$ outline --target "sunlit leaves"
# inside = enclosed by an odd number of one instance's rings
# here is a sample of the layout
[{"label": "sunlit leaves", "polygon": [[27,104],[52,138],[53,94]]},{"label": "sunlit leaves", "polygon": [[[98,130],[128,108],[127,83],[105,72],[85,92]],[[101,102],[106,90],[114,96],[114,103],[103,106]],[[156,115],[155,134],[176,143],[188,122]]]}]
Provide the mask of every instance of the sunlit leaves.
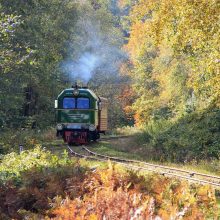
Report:
[{"label": "sunlit leaves", "polygon": [[110,167],[108,170],[101,170],[89,175],[83,183],[85,190],[84,198],[78,198],[71,200],[68,198],[57,207],[53,212],[56,216],[56,218],[69,219],[104,219],[149,219],[153,218],[162,219],[202,219],[206,217],[214,217],[216,208],[215,203],[215,198],[212,189],[208,186],[191,186],[186,182],[181,182],[178,180],[168,178],[155,175],[149,175],[145,177],[134,173],[121,175]]},{"label": "sunlit leaves", "polygon": [[[152,116],[153,112],[152,106],[147,107],[145,99],[150,99],[155,108],[165,107],[167,106],[177,113],[181,109],[185,109],[188,102],[195,95],[196,101],[193,106],[199,109],[206,108],[211,104],[219,104],[220,87],[219,89],[220,82],[219,71],[220,66],[219,57],[220,34],[219,21],[220,8],[219,1],[205,0],[188,1],[188,0],[181,1],[175,0],[141,0],[132,5],[129,18],[131,23],[129,43],[125,46],[130,54],[131,60],[134,66],[132,78],[134,78],[136,91],[142,93],[134,106],[137,113],[141,111],[145,111],[145,115]],[[146,88],[142,90],[149,80],[157,82],[158,86],[156,90],[159,93],[152,93],[156,87]],[[147,53],[156,51],[155,56],[146,56]],[[147,68],[151,65],[152,69]],[[155,103],[160,103],[159,106]]]}]

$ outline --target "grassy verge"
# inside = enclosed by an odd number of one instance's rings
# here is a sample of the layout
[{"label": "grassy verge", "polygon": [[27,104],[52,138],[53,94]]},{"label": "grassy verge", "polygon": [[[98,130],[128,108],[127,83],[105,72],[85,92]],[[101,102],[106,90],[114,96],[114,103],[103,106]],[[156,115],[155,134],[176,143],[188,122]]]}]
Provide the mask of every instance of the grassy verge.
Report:
[{"label": "grassy verge", "polygon": [[171,166],[188,170],[191,170],[208,174],[216,175],[220,175],[220,170],[219,168],[220,164],[219,160],[205,161],[199,161],[201,162],[193,161],[185,163],[174,163],[167,161],[156,161],[151,158],[150,151],[145,146],[137,144],[136,139],[136,137],[130,137],[112,141],[112,140],[108,141],[104,141],[98,142],[98,143],[91,146],[92,150],[98,153],[105,154],[111,156],[122,157],[124,158],[140,160],[157,164],[161,164],[169,166]]},{"label": "grassy verge", "polygon": [[136,127],[124,126],[125,127],[116,128],[107,132],[107,136],[120,136],[124,135],[125,136],[129,136],[137,134],[142,132],[142,130]]}]

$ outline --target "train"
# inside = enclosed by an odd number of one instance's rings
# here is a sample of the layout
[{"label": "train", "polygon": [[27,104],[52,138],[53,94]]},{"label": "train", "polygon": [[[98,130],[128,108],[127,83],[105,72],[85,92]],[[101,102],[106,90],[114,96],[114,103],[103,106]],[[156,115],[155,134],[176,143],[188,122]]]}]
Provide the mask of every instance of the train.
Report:
[{"label": "train", "polygon": [[86,86],[80,86],[76,84],[70,88],[65,89],[60,93],[55,101],[56,117],[56,133],[57,137],[62,137],[65,143],[72,144],[87,144],[92,141],[95,141],[99,139],[102,132],[104,135],[108,128],[108,102],[106,98],[97,96],[95,93]]}]

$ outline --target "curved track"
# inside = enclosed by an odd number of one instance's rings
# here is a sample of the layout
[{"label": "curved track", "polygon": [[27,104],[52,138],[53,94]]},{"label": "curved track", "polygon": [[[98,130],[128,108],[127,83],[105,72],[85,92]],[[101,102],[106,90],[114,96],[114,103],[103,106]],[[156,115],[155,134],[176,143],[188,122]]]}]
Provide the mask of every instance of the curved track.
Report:
[{"label": "curved track", "polygon": [[105,155],[99,154],[88,149],[87,147],[83,146],[82,148],[85,152],[84,154],[78,153],[73,150],[69,145],[68,149],[71,154],[77,157],[88,159],[90,160],[101,161],[105,162],[110,160],[114,163],[119,164],[129,169],[144,171],[156,172],[162,175],[175,177],[181,179],[185,179],[191,182],[194,182],[202,184],[207,184],[211,185],[215,188],[216,188],[220,189],[220,176],[209,175],[207,174],[191,171],[180,169],[173,167],[166,166],[149,163],[141,161],[125,159],[124,158],[112,157]]}]

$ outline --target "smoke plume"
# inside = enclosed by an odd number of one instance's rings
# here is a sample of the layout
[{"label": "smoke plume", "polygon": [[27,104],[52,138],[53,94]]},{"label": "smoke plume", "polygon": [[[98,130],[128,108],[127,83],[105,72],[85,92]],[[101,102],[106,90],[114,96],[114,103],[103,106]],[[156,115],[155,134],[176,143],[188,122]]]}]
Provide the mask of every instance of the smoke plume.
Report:
[{"label": "smoke plume", "polygon": [[112,75],[117,75],[119,67],[121,63],[127,56],[120,50],[120,46],[122,43],[122,38],[119,33],[117,28],[113,27],[108,28],[101,20],[97,19],[95,15],[92,13],[85,15],[81,15],[77,23],[74,33],[72,37],[72,42],[69,43],[69,54],[68,58],[61,63],[61,67],[64,73],[68,75],[70,80],[73,81],[79,80],[87,84],[91,78],[95,75],[99,74],[107,76]]}]

